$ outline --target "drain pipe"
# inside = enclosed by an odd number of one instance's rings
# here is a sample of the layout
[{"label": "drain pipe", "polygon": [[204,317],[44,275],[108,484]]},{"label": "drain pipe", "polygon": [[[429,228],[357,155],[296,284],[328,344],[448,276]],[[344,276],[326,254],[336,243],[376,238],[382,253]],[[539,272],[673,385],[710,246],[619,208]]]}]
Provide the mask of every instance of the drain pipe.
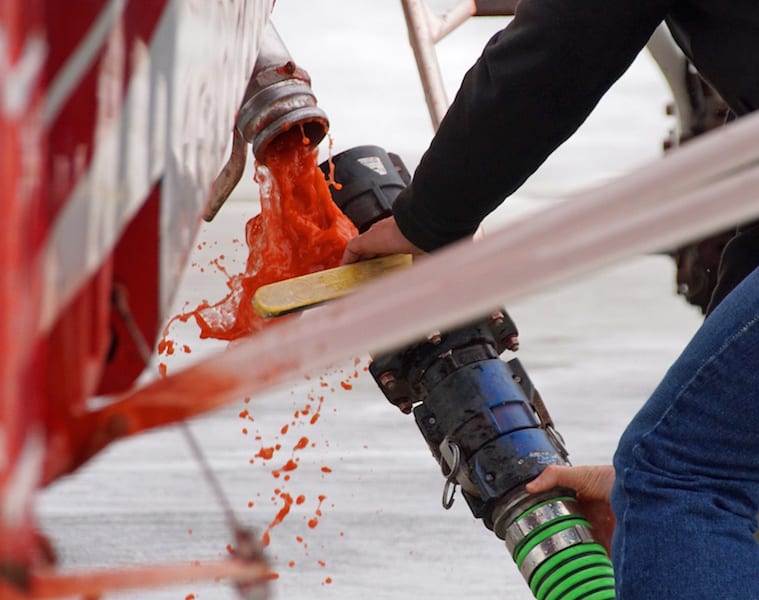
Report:
[{"label": "drain pipe", "polygon": [[256,161],[265,164],[266,150],[274,140],[294,127],[301,127],[308,144],[316,147],[326,135],[329,128],[328,118],[322,109],[317,106],[317,100],[311,89],[310,78],[307,72],[295,64],[274,26],[270,20],[252,75],[247,86],[243,101],[238,113],[233,134],[233,145],[230,157],[213,184],[204,220],[211,221],[238,183],[244,170],[247,156],[247,145],[251,143]]}]

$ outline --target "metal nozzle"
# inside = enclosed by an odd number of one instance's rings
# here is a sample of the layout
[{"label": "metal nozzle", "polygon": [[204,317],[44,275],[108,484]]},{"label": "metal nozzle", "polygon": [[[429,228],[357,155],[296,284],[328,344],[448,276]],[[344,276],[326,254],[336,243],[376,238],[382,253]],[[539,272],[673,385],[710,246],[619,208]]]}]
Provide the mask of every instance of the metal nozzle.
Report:
[{"label": "metal nozzle", "polygon": [[270,20],[266,30],[257,61],[247,87],[233,133],[233,145],[230,158],[214,181],[204,219],[210,222],[236,186],[244,171],[247,152],[247,143],[252,144],[254,156],[261,163],[265,163],[266,150],[276,138],[295,127],[300,127],[310,146],[316,147],[325,136],[329,127],[327,116],[319,107],[310,86],[310,79],[306,71],[296,66]]},{"label": "metal nozzle", "polygon": [[325,136],[328,130],[328,120],[326,114],[317,105],[316,98],[311,89],[309,75],[294,63],[271,21],[266,32],[263,44],[241,108],[238,114],[237,127],[247,142],[252,144],[254,155],[259,162],[264,162],[266,150],[272,141],[282,134],[297,126],[301,127],[311,146],[316,146]]}]

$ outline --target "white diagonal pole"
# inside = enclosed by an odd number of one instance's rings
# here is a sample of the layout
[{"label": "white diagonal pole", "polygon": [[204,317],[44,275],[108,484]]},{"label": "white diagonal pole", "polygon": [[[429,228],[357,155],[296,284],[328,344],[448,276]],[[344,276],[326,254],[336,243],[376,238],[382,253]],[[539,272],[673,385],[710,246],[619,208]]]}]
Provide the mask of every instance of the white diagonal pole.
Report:
[{"label": "white diagonal pole", "polygon": [[419,261],[412,268],[371,283],[354,294],[262,332],[197,365],[141,389],[103,411],[99,418],[108,419],[120,415],[128,422],[123,434],[132,433],[135,416],[182,406],[196,414],[248,394],[254,394],[308,372],[326,367],[363,352],[381,353],[423,337],[431,331],[458,325],[480,317],[505,303],[634,254],[674,247],[687,241],[759,215],[759,113],[697,139],[640,170],[591,191],[574,194],[565,201],[498,230],[478,242],[460,242]]}]

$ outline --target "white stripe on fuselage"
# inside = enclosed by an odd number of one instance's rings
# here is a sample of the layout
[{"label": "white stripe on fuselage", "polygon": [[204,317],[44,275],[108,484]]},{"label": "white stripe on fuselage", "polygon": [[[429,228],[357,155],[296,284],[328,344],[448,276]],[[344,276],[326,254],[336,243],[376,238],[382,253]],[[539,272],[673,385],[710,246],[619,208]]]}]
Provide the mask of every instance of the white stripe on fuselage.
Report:
[{"label": "white stripe on fuselage", "polygon": [[0,109],[4,118],[15,119],[21,116],[27,109],[34,89],[42,72],[46,51],[46,45],[43,39],[37,35],[32,35],[27,38],[17,61],[11,63],[10,51],[7,33],[0,27]]},{"label": "white stripe on fuselage", "polygon": [[53,123],[72,92],[76,88],[99,54],[101,48],[116,22],[121,18],[126,4],[126,0],[111,0],[101,12],[77,48],[58,72],[48,88],[43,115],[43,122],[45,126],[49,126]]}]

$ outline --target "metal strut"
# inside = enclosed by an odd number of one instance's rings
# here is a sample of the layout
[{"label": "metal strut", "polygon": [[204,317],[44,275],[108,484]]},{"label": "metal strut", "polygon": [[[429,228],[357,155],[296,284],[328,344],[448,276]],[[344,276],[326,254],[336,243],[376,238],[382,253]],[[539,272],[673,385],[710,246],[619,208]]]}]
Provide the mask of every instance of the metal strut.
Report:
[{"label": "metal strut", "polygon": [[[408,31],[409,41],[414,55],[433,127],[436,131],[449,105],[435,46],[442,39],[472,17],[485,16],[513,16],[520,0],[461,0],[441,15],[431,9],[427,0],[401,0]],[[699,117],[693,106],[693,99],[687,85],[687,60],[676,45],[666,26],[662,24],[653,34],[646,47],[660,70],[671,91],[680,134],[691,135]]]},{"label": "metal strut", "polygon": [[443,82],[439,63],[434,45],[473,16],[513,16],[519,0],[462,0],[443,14],[436,14],[429,6],[426,0],[401,0],[408,31],[409,41],[413,51],[433,127],[436,131],[447,110],[449,103]]},{"label": "metal strut", "polygon": [[[179,421],[178,426],[203,477],[224,514],[225,520],[235,541],[235,554],[245,561],[265,562],[263,552],[252,529],[241,524],[236,515],[229,499],[203,451],[197,438],[185,421]],[[145,364],[150,364],[152,353],[147,342],[131,312],[126,291],[123,286],[116,284],[113,289],[112,297],[114,306]],[[236,586],[242,598],[252,598],[252,586],[260,587],[260,584],[250,584],[237,582]],[[266,593],[260,598],[266,598]]]}]

